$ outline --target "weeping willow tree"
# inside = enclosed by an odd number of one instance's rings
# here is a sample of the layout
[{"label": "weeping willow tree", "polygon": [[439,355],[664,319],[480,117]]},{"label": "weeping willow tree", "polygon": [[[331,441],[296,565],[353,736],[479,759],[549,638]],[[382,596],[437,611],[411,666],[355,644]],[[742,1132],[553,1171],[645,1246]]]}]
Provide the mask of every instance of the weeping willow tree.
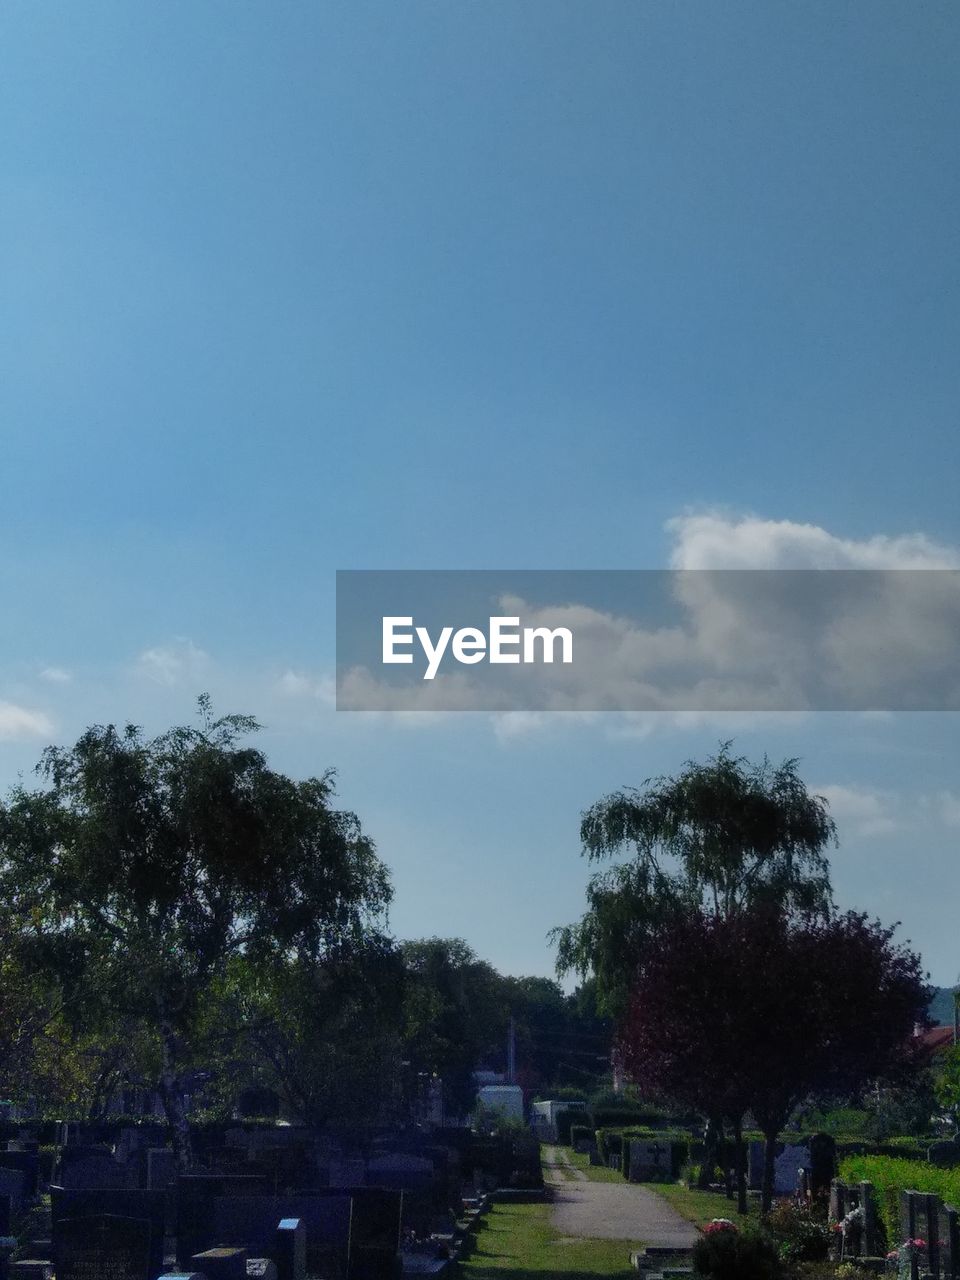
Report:
[{"label": "weeping willow tree", "polygon": [[809,793],[792,758],[775,767],[765,758],[758,765],[731,754],[729,742],[704,763],[688,762],[679,775],[647,780],[640,789],[625,789],[604,797],[582,814],[581,835],[584,856],[597,864],[629,853],[632,857],[596,871],[587,886],[587,909],[580,921],[554,930],[560,974],[596,975],[600,999],[609,1013],[619,1013],[648,945],[667,922],[695,906],[723,919],[762,903],[798,915],[828,915],[832,905],[827,848],[835,839],[835,828],[824,799]]},{"label": "weeping willow tree", "polygon": [[[766,757],[757,765],[733,755],[727,742],[705,763],[689,761],[678,775],[648,779],[640,789],[624,789],[603,798],[583,813],[581,827],[583,854],[594,864],[620,859],[595,871],[587,886],[587,908],[581,920],[554,930],[558,973],[595,977],[601,1011],[621,1020],[658,939],[676,923],[696,912],[723,921],[764,905],[787,917],[828,919],[833,906],[826,849],[837,837],[824,798],[810,794],[798,773],[798,761],[789,759],[774,767]],[[723,1164],[723,1116],[718,1109],[708,1117],[708,1151]],[[710,1156],[701,1170],[704,1183],[711,1177]]]}]

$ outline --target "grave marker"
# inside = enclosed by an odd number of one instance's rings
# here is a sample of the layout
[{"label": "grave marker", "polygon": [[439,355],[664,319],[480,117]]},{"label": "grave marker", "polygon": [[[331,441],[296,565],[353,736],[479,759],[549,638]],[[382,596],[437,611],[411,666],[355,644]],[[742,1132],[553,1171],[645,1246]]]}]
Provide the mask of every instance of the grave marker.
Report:
[{"label": "grave marker", "polygon": [[151,1224],[147,1221],[105,1214],[88,1217],[65,1219],[60,1222],[54,1260],[57,1280],[150,1280]]}]

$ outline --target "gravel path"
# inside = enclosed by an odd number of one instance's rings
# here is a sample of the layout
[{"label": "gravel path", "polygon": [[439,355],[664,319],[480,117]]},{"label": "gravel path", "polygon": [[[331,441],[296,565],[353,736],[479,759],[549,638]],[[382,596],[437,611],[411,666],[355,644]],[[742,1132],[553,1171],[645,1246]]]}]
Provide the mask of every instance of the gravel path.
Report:
[{"label": "gravel path", "polygon": [[[563,1236],[641,1241],[648,1245],[680,1248],[692,1246],[698,1237],[697,1229],[653,1191],[641,1185],[591,1182],[581,1170],[574,1170],[562,1152],[548,1146],[544,1151],[544,1176],[553,1189],[552,1227]],[[565,1168],[579,1176],[569,1182],[561,1171]]]}]

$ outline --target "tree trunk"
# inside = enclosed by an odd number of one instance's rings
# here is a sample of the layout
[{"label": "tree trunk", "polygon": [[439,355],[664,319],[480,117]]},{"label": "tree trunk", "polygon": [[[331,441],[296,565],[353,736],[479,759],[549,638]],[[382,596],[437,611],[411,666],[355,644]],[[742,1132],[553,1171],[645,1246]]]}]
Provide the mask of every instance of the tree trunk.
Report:
[{"label": "tree trunk", "polygon": [[742,1132],[742,1118],[737,1118],[734,1124],[734,1144],[738,1213],[744,1215],[748,1212],[747,1197],[746,1172],[744,1154],[744,1146]]},{"label": "tree trunk", "polygon": [[177,1038],[169,1018],[161,1014],[160,1029],[162,1048],[162,1065],[160,1085],[160,1092],[167,1121],[170,1128],[174,1155],[180,1171],[186,1171],[192,1163],[192,1149],[189,1126],[178,1087],[177,1062]]},{"label": "tree trunk", "polygon": [[761,1201],[761,1213],[765,1214],[770,1211],[773,1201],[775,1182],[775,1162],[778,1130],[764,1130],[764,1160]]}]

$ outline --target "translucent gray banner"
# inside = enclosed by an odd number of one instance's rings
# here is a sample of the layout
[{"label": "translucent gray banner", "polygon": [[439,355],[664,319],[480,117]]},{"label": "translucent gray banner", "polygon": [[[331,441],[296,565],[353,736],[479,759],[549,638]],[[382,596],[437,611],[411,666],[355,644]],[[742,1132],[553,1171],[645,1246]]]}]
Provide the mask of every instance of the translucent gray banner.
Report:
[{"label": "translucent gray banner", "polygon": [[860,570],[546,571],[484,570],[480,571],[342,571],[337,574],[337,709],[374,711],[563,711],[960,710],[960,570]]}]

